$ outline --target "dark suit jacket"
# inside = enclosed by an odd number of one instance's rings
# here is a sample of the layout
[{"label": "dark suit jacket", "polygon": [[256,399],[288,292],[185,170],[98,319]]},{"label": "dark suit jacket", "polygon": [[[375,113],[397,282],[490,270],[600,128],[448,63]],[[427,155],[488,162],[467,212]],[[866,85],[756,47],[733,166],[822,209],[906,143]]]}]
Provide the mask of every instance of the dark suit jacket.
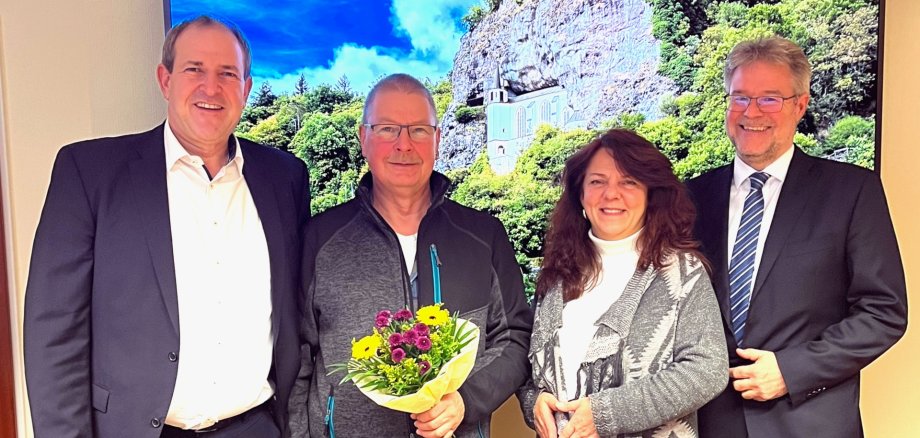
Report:
[{"label": "dark suit jacket", "polygon": [[[730,383],[725,392],[699,411],[701,437],[862,437],[859,407],[859,371],[899,340],[906,328],[906,290],[902,264],[881,181],[876,174],[852,165],[811,157],[796,149],[780,194],[754,284],[745,336],[746,346],[775,352],[789,394],[767,402],[743,400]],[[731,367],[744,364],[735,354],[735,341],[730,329],[727,239],[729,192],[733,171],[729,164],[688,182],[698,207],[696,232],[713,267],[713,282],[722,311]]]},{"label": "dark suit jacket", "polygon": [[[163,125],[145,133],[80,142],[59,150],[34,244],[25,303],[24,340],[26,376],[36,438],[96,437],[158,437],[173,394],[180,351],[177,295],[167,197]],[[244,174],[264,228],[271,266],[272,328],[275,342],[271,377],[275,385],[274,414],[283,431],[286,426],[287,399],[299,366],[297,297],[302,229],[309,215],[309,189],[304,163],[288,154],[239,139],[245,161]]]}]

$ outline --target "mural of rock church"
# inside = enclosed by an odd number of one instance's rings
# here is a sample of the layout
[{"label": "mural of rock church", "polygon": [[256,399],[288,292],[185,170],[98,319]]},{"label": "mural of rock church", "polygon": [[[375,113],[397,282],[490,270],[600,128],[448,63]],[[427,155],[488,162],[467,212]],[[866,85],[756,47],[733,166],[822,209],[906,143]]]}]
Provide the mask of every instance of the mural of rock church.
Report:
[{"label": "mural of rock church", "polygon": [[[450,77],[454,100],[448,107],[441,121],[442,132],[438,170],[468,167],[484,149],[495,173],[506,173],[512,170],[518,156],[529,146],[538,127],[544,123],[561,129],[594,128],[624,112],[640,113],[650,120],[661,118],[660,106],[664,99],[674,95],[676,88],[672,81],[659,73],[660,43],[652,35],[652,7],[644,0],[534,0],[523,2],[504,1],[461,40]],[[463,107],[481,108],[483,116],[471,121],[458,121],[455,112]]]},{"label": "mural of rock church", "polygon": [[566,91],[560,86],[553,86],[517,95],[507,89],[507,85],[496,68],[496,75],[485,85],[484,102],[486,121],[486,149],[492,170],[497,174],[507,174],[513,170],[517,159],[530,144],[538,127],[543,124],[564,129],[584,128],[588,124],[568,104]]}]

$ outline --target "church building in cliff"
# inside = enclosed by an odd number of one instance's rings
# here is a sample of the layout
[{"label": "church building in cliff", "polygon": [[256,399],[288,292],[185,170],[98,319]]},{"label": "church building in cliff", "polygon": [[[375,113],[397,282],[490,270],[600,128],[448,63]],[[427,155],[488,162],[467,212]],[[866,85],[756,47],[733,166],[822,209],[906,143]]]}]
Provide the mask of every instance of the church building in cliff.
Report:
[{"label": "church building in cliff", "polygon": [[565,90],[562,86],[554,86],[518,95],[511,93],[496,67],[495,75],[484,82],[484,89],[483,103],[485,107],[486,121],[487,153],[492,170],[497,174],[508,174],[514,169],[517,159],[530,145],[539,126],[545,124],[564,129],[582,128],[586,126],[585,120],[569,107]]}]

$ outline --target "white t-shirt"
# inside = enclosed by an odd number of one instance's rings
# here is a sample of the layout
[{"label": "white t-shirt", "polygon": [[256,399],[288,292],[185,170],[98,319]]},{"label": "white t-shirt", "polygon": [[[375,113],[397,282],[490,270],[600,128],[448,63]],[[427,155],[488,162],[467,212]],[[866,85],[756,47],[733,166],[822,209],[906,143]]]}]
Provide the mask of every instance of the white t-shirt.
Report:
[{"label": "white t-shirt", "polygon": [[410,276],[414,265],[417,247],[417,233],[410,235],[404,235],[396,233],[400,244],[405,261],[407,272]]}]

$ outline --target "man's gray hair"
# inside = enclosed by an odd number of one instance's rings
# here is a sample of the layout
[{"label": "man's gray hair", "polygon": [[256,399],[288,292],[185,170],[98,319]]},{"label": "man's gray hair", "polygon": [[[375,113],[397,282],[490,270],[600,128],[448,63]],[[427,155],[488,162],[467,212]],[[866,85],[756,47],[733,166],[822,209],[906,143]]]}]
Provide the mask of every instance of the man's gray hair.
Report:
[{"label": "man's gray hair", "polygon": [[724,80],[726,92],[730,92],[730,82],[735,71],[740,67],[759,61],[788,66],[792,73],[794,93],[798,95],[807,94],[810,88],[811,67],[801,47],[787,39],[779,37],[769,37],[739,42],[731,51],[727,57],[724,72]]},{"label": "man's gray hair", "polygon": [[435,120],[434,124],[437,125],[437,114],[435,104],[431,93],[425,85],[417,79],[410,75],[402,73],[397,73],[385,77],[375,84],[366,97],[363,109],[362,123],[369,123],[368,118],[369,109],[373,103],[378,93],[385,90],[389,91],[392,90],[410,94],[415,93],[422,94],[426,99],[431,109],[431,115]]},{"label": "man's gray hair", "polygon": [[251,72],[251,49],[248,41],[238,26],[226,20],[206,15],[201,15],[192,19],[186,20],[173,27],[168,31],[163,45],[161,63],[166,67],[169,72],[173,71],[175,56],[175,47],[178,37],[188,28],[192,26],[208,27],[211,26],[220,26],[232,33],[237,40],[241,48],[244,60],[244,69],[243,73],[244,79],[249,79]]}]

